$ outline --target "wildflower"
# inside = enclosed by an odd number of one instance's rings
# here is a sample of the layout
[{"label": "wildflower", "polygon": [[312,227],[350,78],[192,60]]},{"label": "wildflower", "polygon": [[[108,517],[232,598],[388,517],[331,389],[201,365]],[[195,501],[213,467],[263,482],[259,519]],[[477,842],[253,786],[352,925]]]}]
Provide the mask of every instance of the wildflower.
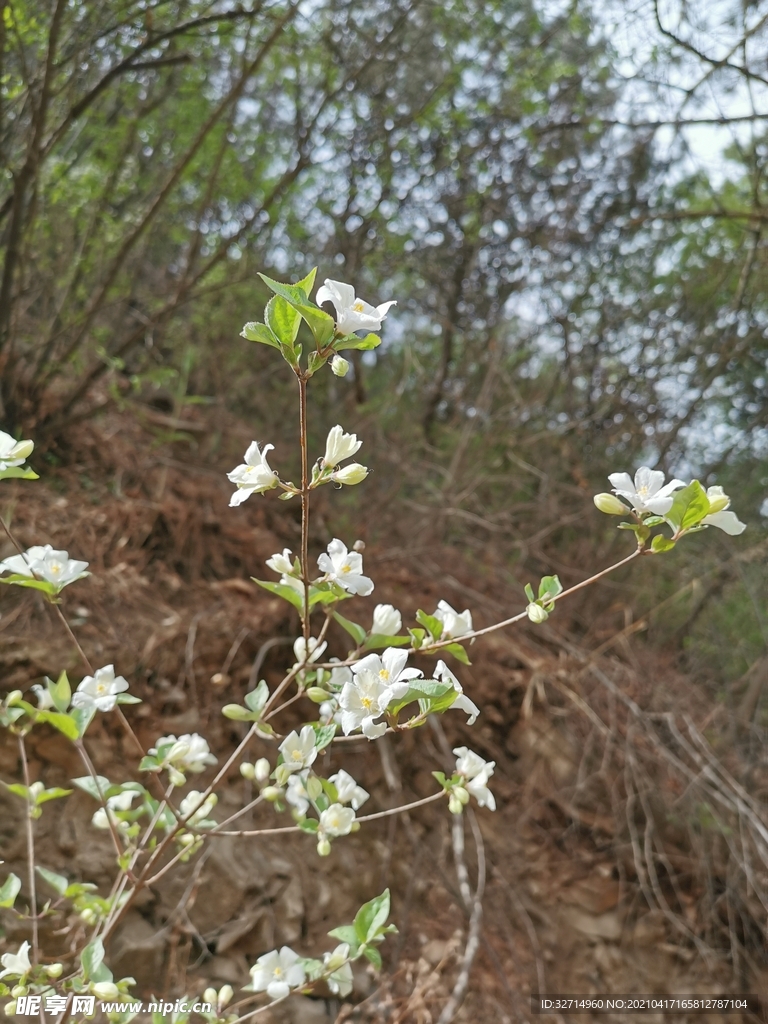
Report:
[{"label": "wildflower", "polygon": [[128,822],[123,822],[116,818],[113,812],[130,810],[133,799],[138,795],[134,790],[125,790],[120,793],[107,799],[105,808],[99,807],[92,817],[92,824],[98,829],[109,829],[111,820],[116,827],[127,826]]},{"label": "wildflower", "polygon": [[250,970],[253,990],[257,992],[265,991],[272,1000],[285,998],[292,988],[298,988],[304,984],[306,973],[296,953],[289,947],[283,946],[280,951],[274,950],[258,958],[257,962]]},{"label": "wildflower", "polygon": [[267,452],[274,449],[273,445],[265,445],[262,452],[258,443],[254,440],[247,450],[244,457],[244,464],[239,465],[227,475],[230,482],[235,483],[238,488],[232,496],[229,503],[231,507],[241,505],[252,493],[261,493],[274,487],[277,482],[277,475],[269,466],[266,460]]},{"label": "wildflower", "polygon": [[330,972],[327,978],[328,986],[331,992],[342,997],[349,995],[353,987],[353,977],[352,968],[349,962],[350,946],[346,943],[342,943],[331,952],[326,952],[323,957],[324,965],[326,972]]},{"label": "wildflower", "polygon": [[290,549],[285,548],[282,553],[277,553],[265,562],[267,566],[277,573],[290,576],[294,571],[293,563],[290,557],[292,553]]},{"label": "wildflower", "polygon": [[445,683],[449,683],[457,693],[457,697],[451,705],[451,708],[462,710],[466,712],[468,716],[467,724],[470,725],[474,724],[480,712],[479,708],[464,694],[461,684],[457,678],[444,662],[441,659],[437,664],[434,673],[435,678]]},{"label": "wildflower", "polygon": [[352,672],[356,674],[370,672],[379,680],[381,684],[390,690],[390,699],[403,697],[408,689],[408,681],[421,676],[421,671],[415,668],[406,668],[408,653],[392,646],[385,650],[381,656],[375,653],[369,654],[352,665]]},{"label": "wildflower", "polygon": [[[293,647],[294,652],[298,665],[310,664],[318,660],[327,647],[326,641],[319,643],[317,638],[310,637],[308,643],[302,635],[295,640]],[[309,655],[306,654],[308,649]]]},{"label": "wildflower", "polygon": [[304,584],[302,580],[294,576],[284,575],[280,579],[280,584],[287,586],[294,590],[303,597],[305,592]]},{"label": "wildflower", "polygon": [[325,452],[323,459],[323,465],[327,468],[334,468],[341,462],[355,454],[361,448],[362,442],[357,439],[357,435],[344,433],[343,429],[340,425],[336,425],[328,433]]},{"label": "wildflower", "polygon": [[202,792],[191,790],[182,800],[179,806],[180,816],[185,819],[187,826],[193,827],[202,823],[210,814],[218,802],[217,794],[209,794],[207,798],[201,802]]},{"label": "wildflower", "polygon": [[307,791],[303,780],[300,775],[292,774],[289,778],[285,797],[286,801],[295,809],[300,817],[304,817],[310,805],[309,795]]},{"label": "wildflower", "polygon": [[279,749],[283,756],[284,768],[290,773],[301,771],[311,766],[317,757],[317,750],[315,744],[316,733],[309,725],[302,727],[300,734],[293,730],[280,744]]},{"label": "wildflower", "polygon": [[254,777],[257,782],[261,784],[265,782],[269,778],[270,772],[270,764],[267,758],[263,757],[257,760],[254,765]]},{"label": "wildflower", "polygon": [[0,430],[0,471],[16,467],[21,466],[32,452],[34,448],[34,442],[31,440],[25,440],[17,442],[12,436]]},{"label": "wildflower", "polygon": [[361,728],[364,735],[371,740],[384,734],[387,727],[385,723],[376,723],[375,719],[384,713],[392,697],[390,688],[384,684],[376,671],[365,670],[355,674],[354,680],[345,684],[339,697],[339,704],[341,708],[341,723],[344,734],[348,735],[356,729]]},{"label": "wildflower", "polygon": [[90,987],[91,992],[100,1000],[115,1000],[120,994],[117,986],[114,982],[108,981],[92,983]]},{"label": "wildflower", "polygon": [[351,775],[342,769],[334,775],[329,777],[329,781],[335,785],[337,792],[338,802],[342,804],[350,803],[352,807],[356,812],[369,798],[369,793],[359,786]]},{"label": "wildflower", "polygon": [[456,770],[465,780],[464,788],[477,800],[479,807],[487,806],[491,811],[496,809],[495,798],[487,787],[488,782],[494,770],[495,762],[487,762],[474,752],[465,747],[454,748],[453,752],[457,757]]},{"label": "wildflower", "polygon": [[402,627],[402,618],[401,613],[390,604],[378,604],[374,609],[371,633],[375,635],[392,636],[396,636]]},{"label": "wildflower", "polygon": [[361,299],[356,298],[354,287],[346,283],[326,279],[323,285],[317,290],[316,301],[318,305],[330,301],[336,309],[336,329],[339,335],[349,335],[361,330],[378,331],[391,306],[396,304],[395,299],[375,307]]},{"label": "wildflower", "polygon": [[345,377],[348,372],[350,365],[350,363],[340,355],[336,354],[331,361],[331,371],[338,377]]},{"label": "wildflower", "polygon": [[77,690],[72,699],[72,707],[92,709],[105,712],[113,709],[117,702],[117,694],[128,690],[129,685],[123,676],[115,676],[114,665],[108,665],[97,670],[94,676],[86,676],[79,685]]},{"label": "wildflower", "polygon": [[730,506],[730,499],[719,485],[707,488],[707,497],[710,503],[710,512],[702,521],[702,525],[715,526],[731,536],[737,536],[744,532],[746,525],[740,521],[734,512],[728,510]]},{"label": "wildflower", "polygon": [[331,475],[331,479],[336,483],[349,486],[356,485],[363,481],[367,476],[369,471],[366,467],[358,463],[352,463],[335,471]]},{"label": "wildflower", "polygon": [[445,601],[441,599],[433,616],[443,623],[443,628],[441,639],[447,639],[460,637],[472,631],[473,627],[472,616],[469,609],[460,614]]},{"label": "wildflower", "polygon": [[675,478],[664,485],[664,473],[647,467],[642,467],[637,470],[633,482],[628,473],[616,473],[609,475],[608,479],[613,486],[614,493],[627,500],[638,514],[651,513],[657,515],[666,515],[673,503],[673,492],[677,489],[685,486],[684,482]]},{"label": "wildflower", "polygon": [[344,544],[338,539],[334,539],[328,544],[327,552],[320,555],[318,559],[319,569],[332,581],[337,583],[344,589],[351,593],[363,596],[369,595],[374,587],[372,580],[362,574],[362,556],[357,552],[349,552]]},{"label": "wildflower", "polygon": [[340,803],[334,803],[321,812],[319,830],[324,836],[337,837],[346,835],[350,833],[355,819],[355,812],[352,808],[344,806]]},{"label": "wildflower", "polygon": [[211,754],[207,741],[198,734],[194,733],[181,735],[178,739],[173,735],[162,737],[157,741],[156,747],[149,750],[149,754],[161,758],[161,767],[171,766],[181,772],[201,773],[206,767],[217,763],[217,758]]},{"label": "wildflower", "polygon": [[31,578],[37,578],[53,584],[60,590],[70,583],[89,575],[85,570],[89,563],[85,561],[70,559],[67,551],[53,549],[49,543],[43,546],[31,546],[24,555],[18,554],[7,558],[0,562],[0,571],[6,571]]},{"label": "wildflower", "polygon": [[20,947],[17,954],[7,953],[3,954],[0,958],[0,963],[4,969],[0,974],[0,978],[7,976],[22,977],[31,970],[31,965],[29,957],[30,943],[26,941]]},{"label": "wildflower", "polygon": [[31,688],[35,695],[37,702],[38,709],[42,711],[48,710],[54,706],[54,701],[48,689],[40,684],[32,684]]}]

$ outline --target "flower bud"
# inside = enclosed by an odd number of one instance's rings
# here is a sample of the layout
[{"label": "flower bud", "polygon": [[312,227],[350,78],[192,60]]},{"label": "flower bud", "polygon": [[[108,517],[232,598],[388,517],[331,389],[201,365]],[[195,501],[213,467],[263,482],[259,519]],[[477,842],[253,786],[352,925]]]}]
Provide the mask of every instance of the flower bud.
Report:
[{"label": "flower bud", "polygon": [[282,797],[282,789],[276,786],[267,786],[262,791],[262,796],[268,801],[274,803]]},{"label": "flower bud", "polygon": [[186,780],[184,774],[172,766],[168,767],[169,782],[175,787],[179,787],[185,784]]},{"label": "flower bud", "polygon": [[464,805],[468,804],[470,800],[470,793],[462,786],[455,786],[452,792],[454,796]]},{"label": "flower bud", "polygon": [[218,1006],[222,1008],[226,1007],[233,997],[234,993],[233,987],[230,985],[224,985],[220,990],[218,996]]},{"label": "flower bud", "polygon": [[23,698],[23,694],[21,690],[14,690],[9,693],[6,698],[5,704],[9,707],[14,705],[17,703]]},{"label": "flower bud", "polygon": [[331,361],[331,369],[334,374],[339,377],[343,377],[346,376],[350,366],[349,362],[340,355],[336,354]]},{"label": "flower bud", "polygon": [[254,765],[255,777],[260,784],[265,782],[269,777],[271,771],[271,767],[268,759],[263,757],[257,760]]},{"label": "flower bud", "polygon": [[332,479],[336,482],[345,485],[353,485],[358,484],[364,480],[368,474],[368,469],[360,464],[352,463],[331,474]]},{"label": "flower bud", "polygon": [[457,815],[461,814],[463,811],[463,805],[461,801],[453,794],[449,797],[449,810],[452,814]]},{"label": "flower bud", "polygon": [[330,855],[331,851],[331,843],[327,838],[323,838],[319,840],[317,847],[317,852],[319,856],[324,857]]},{"label": "flower bud", "polygon": [[218,1001],[218,995],[215,989],[211,987],[205,989],[202,996],[202,1000],[207,1003],[216,1008]]},{"label": "flower bud", "polygon": [[95,912],[92,908],[86,908],[80,912],[80,918],[85,924],[90,925],[96,924],[97,916]]},{"label": "flower bud", "polygon": [[528,605],[527,610],[528,619],[537,624],[540,624],[547,620],[549,616],[547,611],[539,605],[533,602]]},{"label": "flower bud", "polygon": [[594,496],[593,500],[595,505],[601,512],[611,515],[619,515],[623,516],[629,512],[629,508],[616,496],[607,492],[603,492]]},{"label": "flower bud", "polygon": [[16,1001],[14,1001],[9,1003],[4,1006],[4,1011],[7,1016],[16,1016]]},{"label": "flower bud", "polygon": [[178,837],[178,841],[181,846],[188,847],[192,846],[197,841],[197,837],[191,833],[185,833]]},{"label": "flower bud", "polygon": [[115,1000],[120,994],[117,985],[113,982],[106,981],[102,982],[92,983],[90,987],[93,994],[101,1000]]},{"label": "flower bud", "polygon": [[710,515],[727,509],[730,504],[730,499],[721,486],[713,486],[707,489],[707,497],[709,500],[709,513]]},{"label": "flower bud", "polygon": [[63,965],[60,963],[54,963],[44,967],[44,969],[46,974],[53,979],[59,978],[63,971]]},{"label": "flower bud", "polygon": [[18,998],[27,994],[28,990],[27,986],[23,985],[16,985],[11,990],[11,994],[14,998]]},{"label": "flower bud", "polygon": [[25,440],[17,443],[14,447],[11,454],[14,459],[26,459],[32,452],[34,448],[34,442],[31,440]]},{"label": "flower bud", "polygon": [[314,801],[318,799],[322,795],[323,789],[320,779],[315,776],[310,776],[305,785],[306,791],[310,798]]},{"label": "flower bud", "polygon": [[239,769],[241,776],[247,780],[251,781],[255,779],[255,766],[247,761],[240,764]]},{"label": "flower bud", "polygon": [[319,686],[311,686],[305,692],[307,697],[315,703],[318,704],[322,704],[328,699],[329,695],[328,691]]}]

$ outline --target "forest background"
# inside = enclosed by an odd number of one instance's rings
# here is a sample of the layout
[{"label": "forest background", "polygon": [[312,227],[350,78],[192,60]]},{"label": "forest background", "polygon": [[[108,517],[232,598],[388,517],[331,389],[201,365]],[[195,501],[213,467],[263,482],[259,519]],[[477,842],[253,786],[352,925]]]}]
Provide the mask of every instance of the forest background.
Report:
[{"label": "forest background", "polygon": [[[67,614],[80,635],[138,672],[158,713],[218,704],[247,683],[255,660],[288,658],[276,640],[292,628],[244,588],[276,541],[296,544],[292,508],[227,510],[225,475],[254,436],[298,462],[292,380],[259,348],[238,335],[268,297],[256,271],[293,281],[318,264],[320,276],[349,281],[372,303],[397,298],[376,352],[354,352],[350,377],[318,376],[309,432],[317,450],[336,421],[364,438],[369,481],[320,505],[318,536],[361,536],[384,579],[381,596],[404,608],[437,577],[479,616],[524,607],[523,583],[556,571],[567,586],[621,556],[627,540],[591,506],[608,473],[648,465],[724,486],[749,529],[744,538],[706,537],[602,585],[477,669],[479,691],[492,705],[486,752],[526,765],[506,795],[516,823],[524,805],[540,833],[563,835],[617,874],[620,895],[595,916],[621,911],[620,934],[598,934],[595,943],[622,943],[627,923],[657,911],[679,947],[710,955],[743,983],[762,975],[766,882],[712,820],[708,801],[658,813],[680,826],[681,862],[646,844],[639,857],[657,863],[664,906],[626,838],[634,868],[619,870],[621,835],[597,837],[608,801],[584,787],[584,763],[548,768],[546,785],[525,760],[521,722],[553,720],[581,746],[573,715],[600,714],[600,697],[574,684],[569,659],[635,672],[634,697],[652,710],[660,696],[701,713],[697,720],[761,814],[768,679],[768,596],[765,585],[768,418],[768,298],[765,285],[768,3],[517,0],[271,3],[0,0],[0,416],[4,430],[35,439],[41,485],[7,484],[1,503],[26,543],[38,543],[43,524],[69,551],[104,569],[104,582]],[[7,687],[67,668],[54,628],[33,594],[19,603],[2,594]],[[506,976],[541,986],[549,929],[514,891],[521,910],[504,942],[517,967],[486,950],[484,991],[517,1020],[521,1011]],[[224,957],[223,920],[193,927],[145,912],[185,953],[152,952],[145,978],[170,992],[188,983],[188,964]],[[455,922],[436,938],[422,921],[422,943],[447,942],[436,960],[412,953],[411,995],[421,962],[448,975]],[[392,989],[402,1020],[423,1019]],[[159,606],[177,616],[160,635],[155,630]],[[382,784],[396,788],[392,764],[382,767]]]}]

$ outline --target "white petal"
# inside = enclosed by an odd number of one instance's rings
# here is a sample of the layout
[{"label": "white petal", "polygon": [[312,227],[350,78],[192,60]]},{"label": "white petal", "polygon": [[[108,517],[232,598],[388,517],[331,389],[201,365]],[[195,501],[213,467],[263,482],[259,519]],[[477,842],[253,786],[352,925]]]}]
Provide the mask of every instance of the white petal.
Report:
[{"label": "white petal", "polygon": [[641,488],[645,488],[647,497],[654,495],[660,489],[664,482],[664,473],[657,470],[652,470],[648,467],[640,467],[635,474],[635,489],[639,492]]},{"label": "white petal", "polygon": [[375,724],[373,718],[369,717],[364,720],[362,726],[363,734],[369,739],[375,739],[381,736],[386,732],[387,726],[385,722]]},{"label": "white petal", "polygon": [[608,478],[614,489],[623,493],[628,496],[630,494],[635,493],[635,488],[632,480],[628,472],[610,474]]},{"label": "white petal", "polygon": [[252,490],[244,488],[240,488],[230,497],[229,507],[237,507],[250,497]]},{"label": "white petal", "polygon": [[720,511],[707,516],[701,521],[705,525],[709,525],[714,526],[722,530],[730,536],[737,536],[744,532],[746,525],[740,521],[735,513],[730,511]]},{"label": "white petal", "polygon": [[379,318],[382,320],[386,317],[388,311],[392,306],[397,304],[397,300],[391,300],[376,307],[376,311]]}]

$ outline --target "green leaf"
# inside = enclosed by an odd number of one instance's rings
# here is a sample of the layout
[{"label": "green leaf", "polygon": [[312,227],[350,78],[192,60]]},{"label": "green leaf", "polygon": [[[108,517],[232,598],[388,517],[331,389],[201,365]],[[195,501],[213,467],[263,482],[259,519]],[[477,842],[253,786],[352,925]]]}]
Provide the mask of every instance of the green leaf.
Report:
[{"label": "green leaf", "polygon": [[68,710],[71,697],[71,688],[66,671],[62,671],[58,679],[54,685],[49,683],[48,689],[52,699],[58,711],[64,713]]},{"label": "green leaf", "polygon": [[440,649],[434,653],[438,654],[444,651],[451,654],[460,662],[465,665],[471,665],[471,662],[465,649],[460,643],[452,643]]},{"label": "green leaf", "polygon": [[119,704],[135,704],[142,703],[141,699],[129,693],[121,693],[116,696],[116,702]]},{"label": "green leaf", "polygon": [[300,323],[300,317],[288,302],[282,296],[276,295],[269,300],[265,310],[265,319],[268,327],[282,345],[292,349],[296,340]]},{"label": "green leaf", "polygon": [[363,951],[363,954],[377,970],[381,970],[382,966],[382,958],[378,948],[371,946],[366,946]]},{"label": "green leaf", "polygon": [[319,824],[316,819],[305,818],[299,823],[299,827],[302,831],[315,834],[318,830]]},{"label": "green leaf", "polygon": [[443,695],[419,701],[420,707],[423,713],[442,713],[452,707],[455,701],[458,696],[458,692],[451,688]]},{"label": "green leaf", "polygon": [[20,797],[25,800],[28,800],[28,796],[29,792],[27,787],[25,785],[17,783],[11,784],[7,784],[3,783],[4,787],[11,793]]},{"label": "green leaf", "polygon": [[38,713],[38,721],[47,722],[70,739],[75,740],[80,739],[80,731],[77,723],[72,716],[58,712],[45,711]]},{"label": "green leaf", "polygon": [[305,321],[309,327],[319,348],[325,348],[333,336],[335,329],[335,320],[308,298],[306,293],[300,285],[286,285],[275,281],[262,274],[258,274],[275,295],[289,304]]},{"label": "green leaf", "polygon": [[0,888],[0,908],[12,908],[16,898],[21,888],[21,881],[15,874],[11,873]]},{"label": "green leaf", "polygon": [[102,797],[113,795],[121,791],[119,786],[115,786],[105,777],[97,775],[95,780],[92,776],[86,776],[70,780],[73,784],[90,795],[95,799],[101,801]]},{"label": "green leaf", "polygon": [[257,342],[265,344],[279,350],[280,346],[279,342],[270,328],[264,324],[257,322],[250,322],[245,324],[241,332],[241,336],[252,342]]},{"label": "green leaf", "polygon": [[314,722],[313,727],[316,733],[315,744],[317,750],[321,751],[331,743],[337,731],[337,726],[335,723],[328,725],[321,726]]},{"label": "green leaf", "polygon": [[337,612],[333,612],[333,617],[342,627],[355,641],[358,646],[362,645],[366,636],[366,630],[360,625],[345,618]]},{"label": "green leaf", "polygon": [[20,586],[38,590],[43,592],[50,596],[54,596],[58,593],[60,588],[57,585],[44,580],[38,580],[19,574],[12,574],[9,576],[0,577],[0,583]]},{"label": "green leaf", "polygon": [[82,952],[80,957],[84,975],[86,981],[90,980],[103,962],[104,958],[104,948],[101,939],[96,939],[92,942],[88,944]]},{"label": "green leaf", "polygon": [[311,351],[308,357],[308,373],[313,374],[325,364],[327,360],[328,356],[321,356],[317,351]]},{"label": "green leaf", "polygon": [[524,588],[525,594],[528,599],[529,603],[534,603],[536,599],[531,584],[527,583]]},{"label": "green leaf", "polygon": [[246,693],[244,700],[247,707],[256,714],[260,714],[269,696],[269,691],[266,681],[261,679],[253,691]]},{"label": "green leaf", "polygon": [[92,707],[90,708],[76,708],[72,710],[69,717],[76,723],[78,730],[78,737],[82,738],[87,730],[96,713],[96,709]]},{"label": "green leaf", "polygon": [[356,955],[361,944],[354,926],[352,925],[343,925],[335,928],[327,933],[330,937],[339,939],[343,943],[347,943],[350,948],[350,955],[353,959]]},{"label": "green leaf", "polygon": [[327,779],[319,778],[324,791],[329,799],[330,803],[334,803],[338,802],[338,790],[334,783]]},{"label": "green leaf", "polygon": [[453,687],[449,684],[431,680],[416,679],[411,681],[408,691],[402,697],[389,707],[388,711],[395,715],[407,705],[424,698],[431,699],[438,698],[449,692],[456,695]]},{"label": "green leaf", "polygon": [[672,506],[664,518],[672,525],[676,532],[687,529],[698,524],[709,513],[709,500],[703,488],[697,479],[675,493]]},{"label": "green leaf", "polygon": [[370,650],[391,647],[405,646],[411,642],[411,638],[406,636],[388,636],[380,634],[372,634],[364,643],[364,650]]},{"label": "green leaf", "polygon": [[424,612],[420,608],[416,613],[416,618],[418,622],[428,630],[434,640],[439,640],[442,634],[443,624],[441,620]]},{"label": "green leaf", "polygon": [[390,892],[387,888],[382,894],[362,906],[356,915],[354,921],[354,929],[361,943],[369,942],[378,936],[380,929],[385,925],[390,912]]},{"label": "green leaf", "polygon": [[662,535],[658,535],[653,538],[651,546],[652,553],[662,553],[670,550],[675,547],[675,541]]},{"label": "green leaf", "polygon": [[54,787],[44,791],[37,797],[36,802],[38,805],[54,799],[62,798],[71,794],[72,790],[65,789],[60,787]]},{"label": "green leaf", "polygon": [[285,584],[276,583],[269,581],[263,581],[252,577],[253,581],[266,590],[277,595],[292,604],[298,611],[302,612],[304,603],[302,595],[291,587]]},{"label": "green leaf", "polygon": [[20,479],[35,480],[40,478],[30,467],[10,467],[0,472],[0,480],[5,479]]},{"label": "green leaf", "polygon": [[375,334],[371,333],[362,339],[354,335],[350,335],[346,336],[334,345],[335,351],[340,352],[344,350],[351,349],[366,351],[374,349],[381,344],[381,338]]},{"label": "green leaf", "polygon": [[38,866],[36,869],[39,875],[61,896],[65,895],[69,886],[68,879],[64,876]]},{"label": "green leaf", "polygon": [[558,576],[543,576],[539,585],[539,600],[545,604],[549,603],[564,590]]},{"label": "green leaf", "polygon": [[426,634],[426,630],[415,628],[409,628],[408,631],[412,641],[412,645],[415,649],[419,649],[423,644]]},{"label": "green leaf", "polygon": [[330,589],[325,589],[310,587],[310,609],[319,604],[331,604],[347,598],[351,596],[341,588],[334,584],[329,584]]}]

